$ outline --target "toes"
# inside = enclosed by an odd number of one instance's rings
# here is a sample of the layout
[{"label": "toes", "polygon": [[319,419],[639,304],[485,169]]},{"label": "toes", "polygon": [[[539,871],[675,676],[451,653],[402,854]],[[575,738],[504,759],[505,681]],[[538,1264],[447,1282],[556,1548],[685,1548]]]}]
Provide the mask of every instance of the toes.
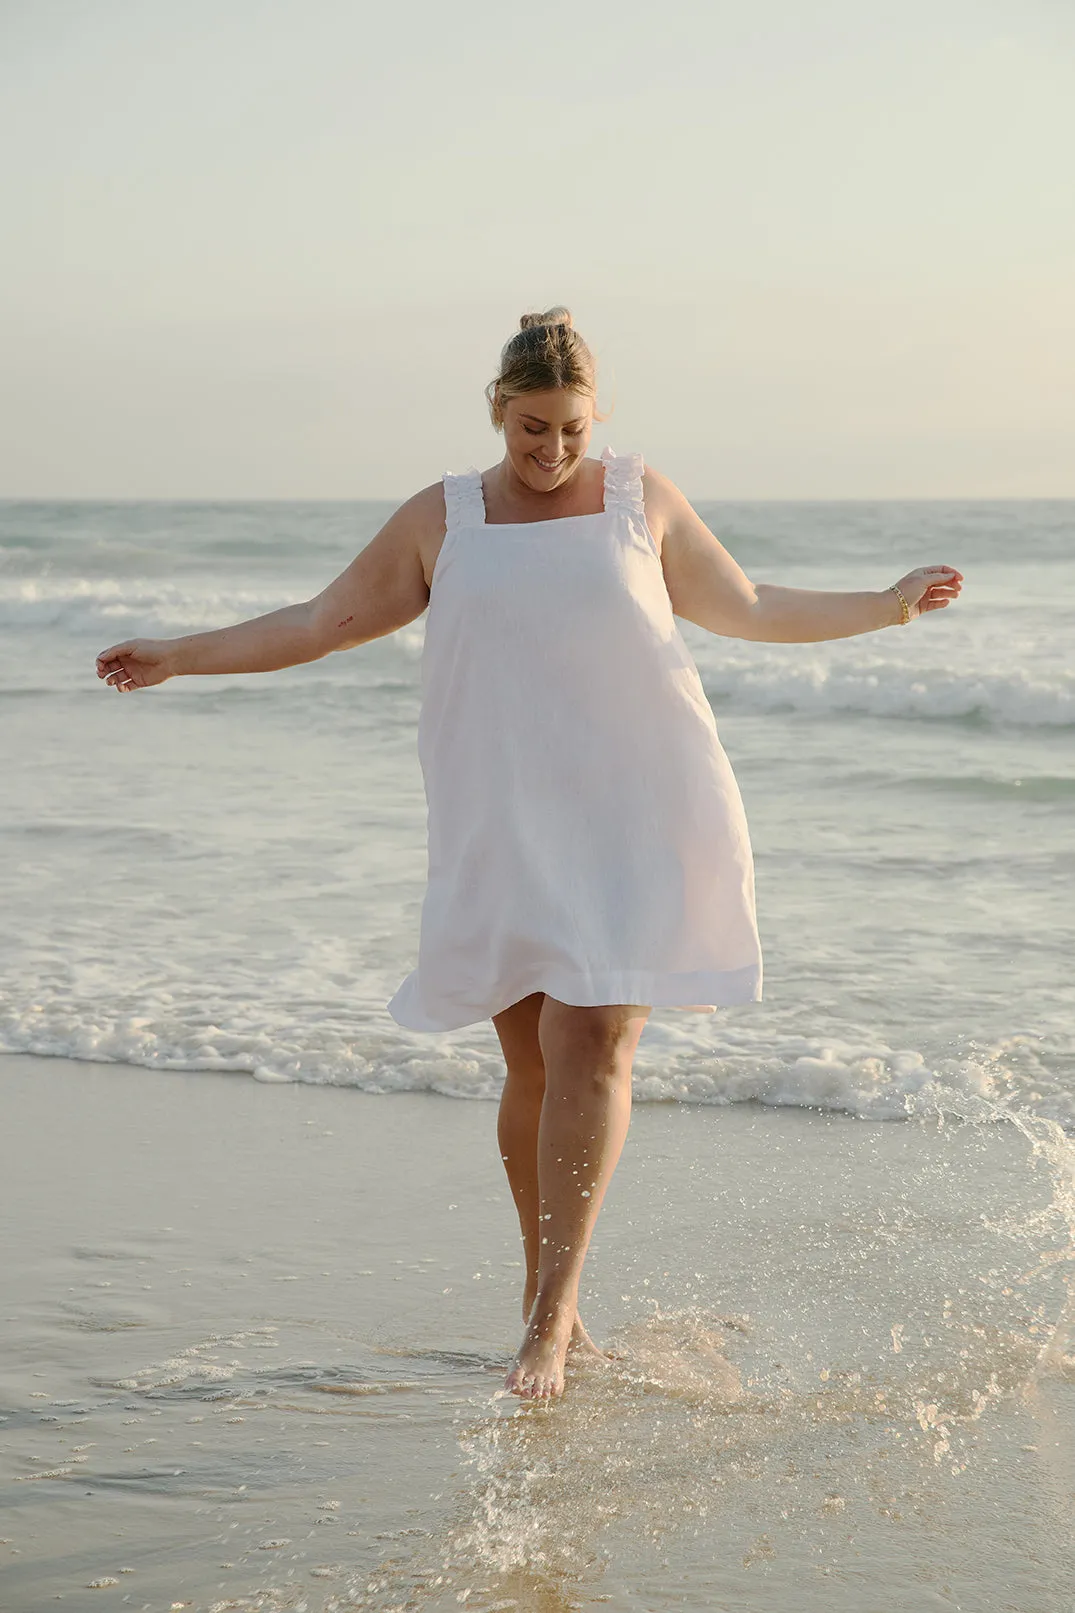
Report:
[{"label": "toes", "polygon": [[524,1399],[539,1401],[547,1401],[561,1396],[563,1391],[563,1382],[556,1377],[548,1377],[525,1371],[522,1367],[517,1367],[508,1374],[504,1385],[505,1391]]},{"label": "toes", "polygon": [[540,1393],[540,1381],[531,1373],[524,1371],[521,1367],[517,1367],[508,1376],[505,1382],[505,1389],[523,1399],[533,1399],[538,1397]]}]

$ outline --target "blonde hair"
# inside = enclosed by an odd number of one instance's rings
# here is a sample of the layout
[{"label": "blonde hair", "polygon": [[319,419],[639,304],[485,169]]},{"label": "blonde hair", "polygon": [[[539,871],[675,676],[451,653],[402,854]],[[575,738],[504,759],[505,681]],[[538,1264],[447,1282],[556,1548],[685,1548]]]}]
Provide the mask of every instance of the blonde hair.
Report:
[{"label": "blonde hair", "polygon": [[[497,376],[485,389],[493,426],[498,431],[503,430],[503,405],[513,398],[532,392],[565,389],[596,398],[596,365],[589,347],[574,326],[569,310],[558,305],[542,313],[526,313],[521,316],[519,329],[503,347]],[[602,419],[595,409],[595,419]]]}]

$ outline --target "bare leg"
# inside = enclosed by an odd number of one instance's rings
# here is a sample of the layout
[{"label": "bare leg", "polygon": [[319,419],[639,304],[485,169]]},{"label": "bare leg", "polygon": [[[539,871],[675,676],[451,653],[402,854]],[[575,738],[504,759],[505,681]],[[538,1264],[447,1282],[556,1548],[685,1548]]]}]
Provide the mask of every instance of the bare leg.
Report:
[{"label": "bare leg", "polygon": [[523,999],[492,1019],[505,1056],[506,1077],[499,1108],[497,1134],[501,1155],[520,1222],[526,1265],[526,1283],[523,1300],[524,1320],[530,1315],[526,1297],[532,1305],[536,1284],[539,1250],[538,1213],[537,1140],[545,1088],[545,1069],[538,1038],[538,1019],[544,996],[539,992]]},{"label": "bare leg", "polygon": [[550,1398],[562,1394],[564,1363],[577,1313],[579,1281],[596,1218],[626,1138],[631,1106],[631,1068],[637,1043],[651,1009],[645,1005],[609,1005],[587,1008],[566,1005],[546,995],[538,1014],[538,1033],[545,1071],[545,1091],[538,1136],[537,1159],[539,1232],[537,1290],[525,1337],[505,1387],[525,1398]]},{"label": "bare leg", "polygon": [[[526,1268],[522,1304],[523,1321],[528,1322],[537,1291],[540,1249],[538,1167],[537,1158],[539,1128],[545,1091],[545,1067],[538,1036],[538,1020],[545,994],[537,993],[524,998],[492,1019],[504,1053],[507,1072],[498,1115],[498,1144],[520,1221]],[[571,1348],[580,1353],[606,1359],[593,1343],[576,1312],[572,1333]]]}]

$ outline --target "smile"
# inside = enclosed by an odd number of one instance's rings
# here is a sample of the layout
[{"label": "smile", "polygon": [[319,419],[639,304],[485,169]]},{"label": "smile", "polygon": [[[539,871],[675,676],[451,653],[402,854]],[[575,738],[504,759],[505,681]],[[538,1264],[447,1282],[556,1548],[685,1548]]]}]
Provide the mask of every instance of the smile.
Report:
[{"label": "smile", "polygon": [[531,456],[539,467],[547,471],[553,471],[560,468],[566,461],[566,455],[554,462],[550,463],[543,460],[535,454]]}]

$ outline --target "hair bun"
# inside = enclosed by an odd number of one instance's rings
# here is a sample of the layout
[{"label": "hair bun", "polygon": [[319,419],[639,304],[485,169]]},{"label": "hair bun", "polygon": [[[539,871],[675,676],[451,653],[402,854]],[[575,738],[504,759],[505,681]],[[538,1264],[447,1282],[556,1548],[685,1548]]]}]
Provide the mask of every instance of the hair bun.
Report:
[{"label": "hair bun", "polygon": [[524,313],[520,318],[519,326],[520,330],[526,330],[533,327],[563,326],[573,328],[572,316],[569,310],[562,306],[557,306],[540,313]]},{"label": "hair bun", "polygon": [[[497,375],[485,390],[492,422],[498,432],[504,428],[504,405],[529,392],[571,390],[591,399],[596,397],[595,365],[592,353],[574,325],[570,312],[561,305],[539,313],[522,314],[518,328],[503,346]],[[603,419],[594,410],[594,418]]]}]

